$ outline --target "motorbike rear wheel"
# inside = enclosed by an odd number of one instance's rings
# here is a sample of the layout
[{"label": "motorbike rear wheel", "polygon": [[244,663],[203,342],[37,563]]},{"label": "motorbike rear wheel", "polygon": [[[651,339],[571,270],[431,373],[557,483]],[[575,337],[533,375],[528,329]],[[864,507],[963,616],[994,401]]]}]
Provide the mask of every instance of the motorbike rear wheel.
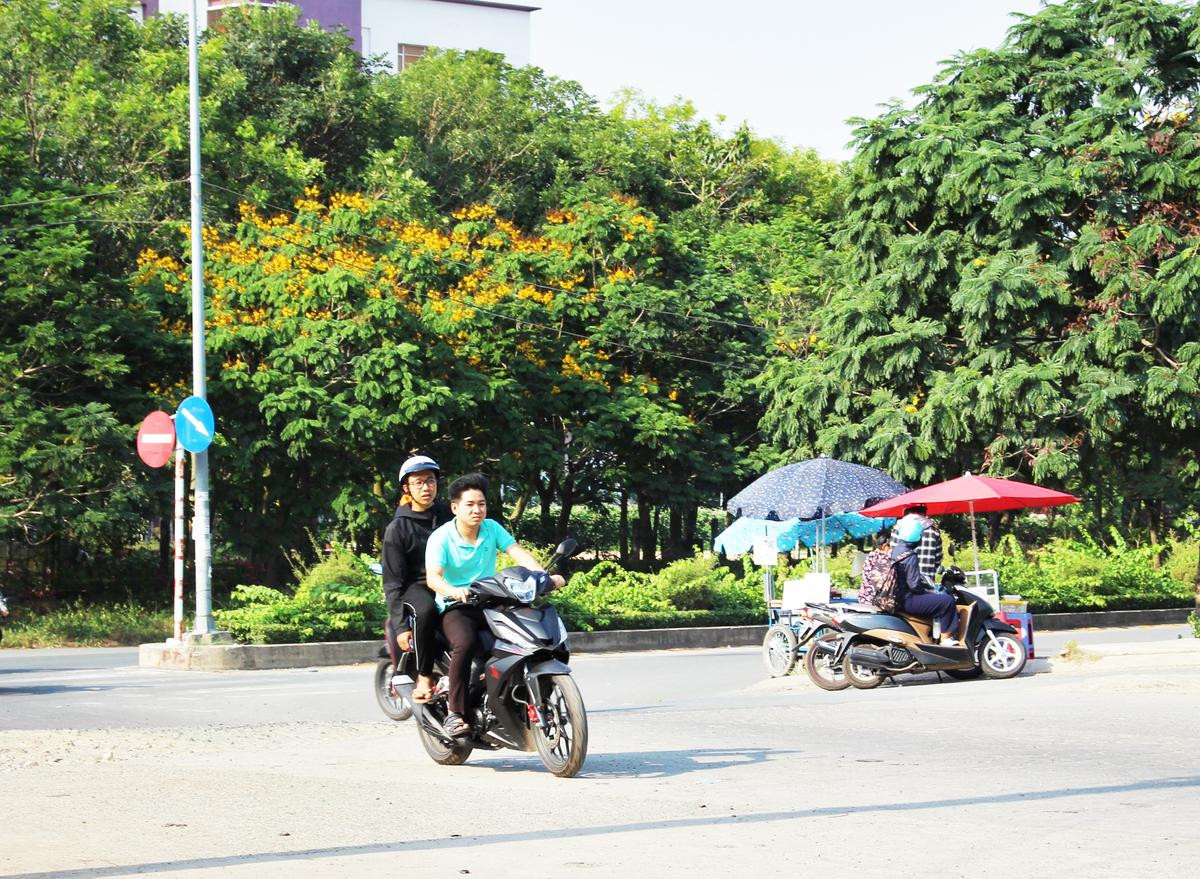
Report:
[{"label": "motorbike rear wheel", "polygon": [[374,689],[377,702],[385,715],[395,721],[406,721],[412,716],[412,707],[406,699],[392,689],[391,680],[394,674],[394,668],[390,659],[381,659],[377,664],[374,677]]},{"label": "motorbike rear wheel", "polygon": [[983,641],[979,648],[979,663],[983,674],[992,679],[1006,679],[1014,677],[1022,671],[1027,661],[1027,654],[1023,642],[1012,634],[1002,633],[994,635],[994,640],[990,637]]},{"label": "motorbike rear wheel", "polygon": [[[435,762],[441,765],[460,765],[466,761],[473,749],[471,745],[461,740],[455,740],[453,744],[446,744],[438,737],[428,731],[418,719],[417,726],[419,736],[426,751]],[[444,716],[438,718],[439,721],[444,720]]]},{"label": "motorbike rear wheel", "polygon": [[798,657],[796,634],[790,626],[777,623],[768,629],[763,642],[763,661],[770,678],[787,676],[794,668]]},{"label": "motorbike rear wheel", "polygon": [[816,641],[831,641],[836,639],[840,636],[838,632],[830,630],[822,634],[818,634],[809,645],[803,660],[804,667],[811,681],[821,689],[829,691],[839,691],[848,688],[851,684],[839,667],[834,667],[831,663],[831,657],[818,651],[816,647]]},{"label": "motorbike rear wheel", "polygon": [[573,777],[582,766],[587,754],[588,732],[586,711],[581,694],[573,678],[567,674],[541,676],[542,703],[539,708],[548,729],[539,724],[534,727],[533,738],[540,758],[550,772],[559,777]]},{"label": "motorbike rear wheel", "polygon": [[852,663],[847,655],[843,660],[842,665],[843,672],[851,685],[858,689],[873,689],[883,683],[885,677],[881,670],[868,666]]}]

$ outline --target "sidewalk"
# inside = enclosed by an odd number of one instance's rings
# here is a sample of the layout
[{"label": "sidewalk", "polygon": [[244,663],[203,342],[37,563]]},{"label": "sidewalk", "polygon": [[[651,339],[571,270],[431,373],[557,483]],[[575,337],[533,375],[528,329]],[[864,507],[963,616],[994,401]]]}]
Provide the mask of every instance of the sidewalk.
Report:
[{"label": "sidewalk", "polygon": [[1200,668],[1200,638],[1179,638],[1170,640],[1122,643],[1107,643],[1073,646],[1071,642],[1050,661],[1054,672],[1066,672],[1099,668],[1108,669],[1126,668],[1193,667]]}]

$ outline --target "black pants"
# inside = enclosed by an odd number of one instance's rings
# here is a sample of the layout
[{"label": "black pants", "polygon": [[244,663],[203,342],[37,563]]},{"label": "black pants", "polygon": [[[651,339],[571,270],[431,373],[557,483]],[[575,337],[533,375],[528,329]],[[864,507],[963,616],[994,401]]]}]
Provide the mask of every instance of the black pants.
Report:
[{"label": "black pants", "polygon": [[393,636],[406,628],[406,617],[411,613],[414,617],[412,624],[414,650],[416,655],[417,674],[427,676],[431,674],[436,656],[436,635],[439,622],[439,614],[432,591],[418,583],[414,583],[401,592],[387,595],[390,628]]},{"label": "black pants", "polygon": [[442,616],[443,631],[450,644],[451,661],[449,670],[448,709],[461,715],[465,712],[468,682],[472,660],[477,648],[477,636],[479,629],[487,624],[482,609],[463,605],[457,605],[445,611]]}]

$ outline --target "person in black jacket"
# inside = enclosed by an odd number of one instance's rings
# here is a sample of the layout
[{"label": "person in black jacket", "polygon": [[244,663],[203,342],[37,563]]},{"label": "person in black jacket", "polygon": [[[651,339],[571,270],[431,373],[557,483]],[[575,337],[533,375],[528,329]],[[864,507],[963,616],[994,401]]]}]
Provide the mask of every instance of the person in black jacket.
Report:
[{"label": "person in black jacket", "polygon": [[[427,702],[432,694],[432,673],[439,613],[426,581],[425,560],[426,543],[433,530],[453,518],[450,508],[436,500],[440,468],[431,457],[420,455],[408,458],[400,468],[399,477],[407,502],[402,502],[385,532],[382,557],[384,591],[389,613],[389,627],[402,650],[415,649],[418,675],[413,695],[414,702]],[[411,629],[407,621],[410,613],[415,617]]]}]

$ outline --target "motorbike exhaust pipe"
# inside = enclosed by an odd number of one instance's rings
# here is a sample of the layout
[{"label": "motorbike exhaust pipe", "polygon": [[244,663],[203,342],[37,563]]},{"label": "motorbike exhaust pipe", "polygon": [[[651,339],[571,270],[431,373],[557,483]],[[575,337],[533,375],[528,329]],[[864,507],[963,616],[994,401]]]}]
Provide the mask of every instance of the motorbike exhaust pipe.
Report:
[{"label": "motorbike exhaust pipe", "polygon": [[891,667],[890,657],[886,651],[862,646],[855,646],[850,648],[846,655],[846,659],[856,665],[874,668],[887,669]]}]

